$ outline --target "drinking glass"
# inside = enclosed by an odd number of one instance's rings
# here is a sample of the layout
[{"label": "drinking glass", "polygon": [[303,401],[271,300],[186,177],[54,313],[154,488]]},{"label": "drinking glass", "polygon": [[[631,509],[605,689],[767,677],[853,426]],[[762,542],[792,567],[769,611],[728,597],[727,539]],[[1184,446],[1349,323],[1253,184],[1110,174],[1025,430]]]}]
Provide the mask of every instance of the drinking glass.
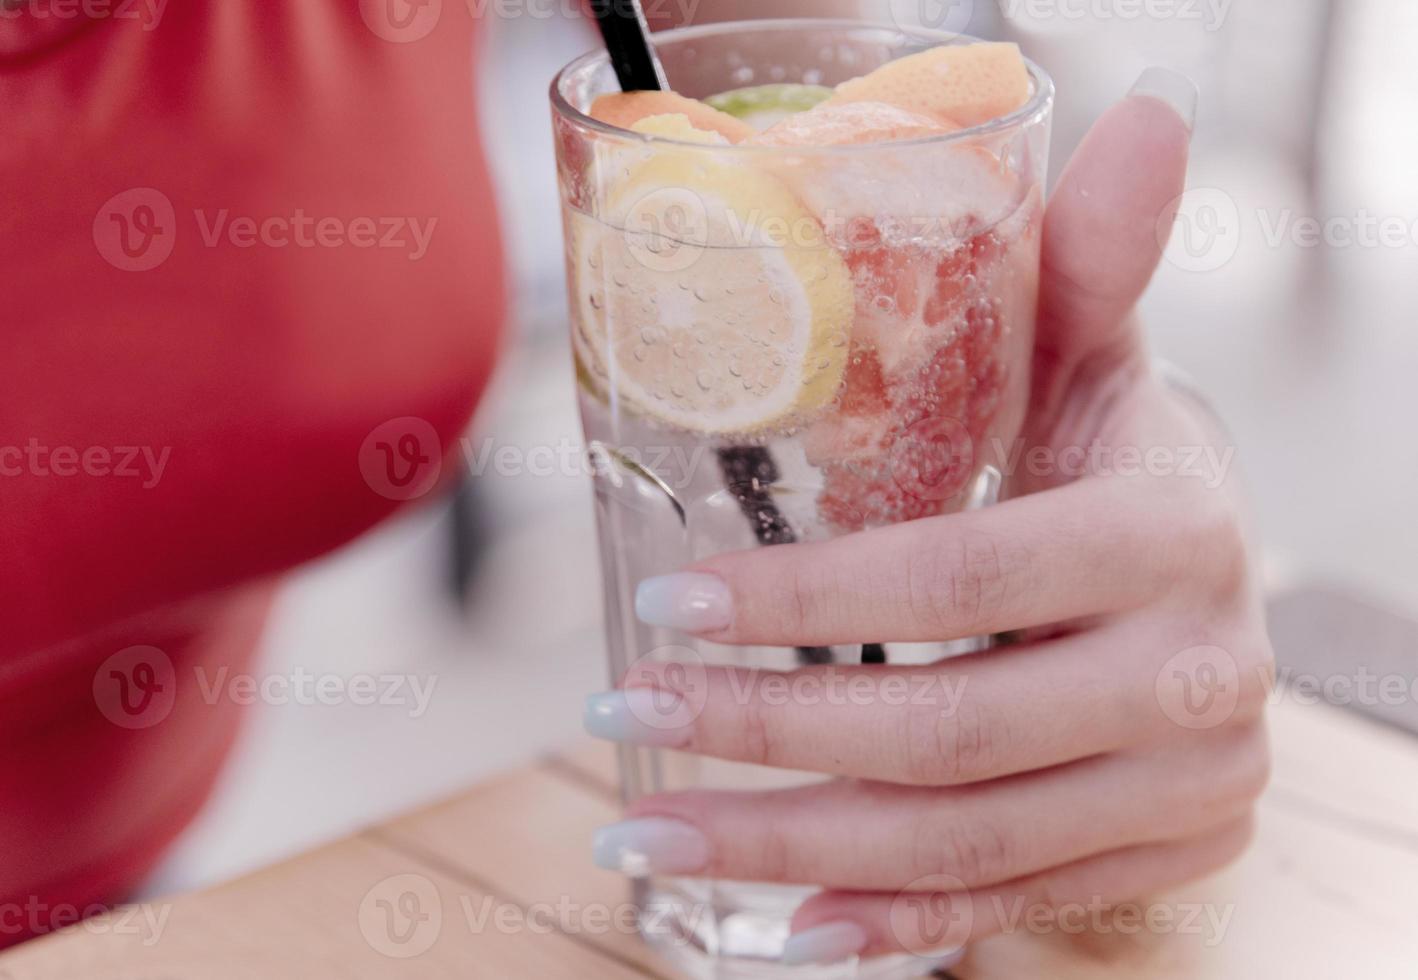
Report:
[{"label": "drinking glass", "polygon": [[[831,680],[842,664],[929,662],[980,644],[859,644],[791,649],[721,645],[638,621],[633,603],[637,583],[719,553],[809,541],[990,503],[1001,490],[1000,472],[1022,425],[1028,393],[1053,87],[1032,63],[1029,102],[1005,118],[958,132],[887,143],[809,147],[694,142],[694,133],[658,137],[615,128],[587,114],[596,97],[619,90],[606,54],[598,51],[568,65],[552,85],[576,378],[594,481],[612,683],[633,685],[647,664],[660,667],[654,684],[675,689],[638,721],[671,742],[703,702],[705,665],[810,671],[789,696],[808,702],[853,694]],[[894,978],[918,975],[922,962],[903,955],[828,966],[785,967],[779,961],[792,913],[813,887],[650,875],[630,861],[644,936],[688,976],[702,978]],[[773,81],[833,86],[907,54],[972,38],[850,22],[787,20],[724,24],[659,33],[654,40],[672,87],[691,98]],[[768,789],[808,783],[823,777],[703,758],[661,747],[625,746],[619,750],[624,798],[685,789]]]}]

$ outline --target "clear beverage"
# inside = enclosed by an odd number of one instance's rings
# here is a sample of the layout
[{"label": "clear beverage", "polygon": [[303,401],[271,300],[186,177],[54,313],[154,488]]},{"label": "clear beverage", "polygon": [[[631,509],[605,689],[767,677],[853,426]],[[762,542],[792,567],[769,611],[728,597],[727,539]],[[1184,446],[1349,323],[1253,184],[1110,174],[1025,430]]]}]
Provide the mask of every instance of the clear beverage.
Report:
[{"label": "clear beverage", "polygon": [[[681,664],[688,688],[702,663],[781,669],[864,662],[923,663],[960,650],[949,645],[807,648],[727,647],[640,623],[633,609],[636,584],[717,553],[827,537],[986,504],[999,488],[996,454],[1007,454],[1024,421],[1033,335],[1052,85],[1032,64],[1029,103],[1006,118],[947,136],[835,147],[703,145],[618,131],[584,115],[593,99],[618,88],[604,54],[573,62],[552,86],[577,377],[584,428],[594,463],[612,681],[617,684],[647,660]],[[812,887],[651,876],[636,880],[644,932],[686,975],[709,978],[892,978],[918,975],[920,961],[896,956],[822,967],[782,967],[778,962],[792,913]],[[967,39],[826,21],[758,21],[658,34],[657,47],[675,90],[695,98],[767,80],[835,85],[903,55]],[[690,788],[778,788],[822,777],[705,759],[665,749],[623,747],[621,761],[625,797]]]}]

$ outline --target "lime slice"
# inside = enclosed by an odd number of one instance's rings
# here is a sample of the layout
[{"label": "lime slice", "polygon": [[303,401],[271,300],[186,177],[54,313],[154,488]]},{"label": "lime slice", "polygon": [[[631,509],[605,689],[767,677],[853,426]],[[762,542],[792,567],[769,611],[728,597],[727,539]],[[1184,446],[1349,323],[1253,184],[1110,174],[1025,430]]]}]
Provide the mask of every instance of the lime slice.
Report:
[{"label": "lime slice", "polygon": [[822,86],[793,83],[776,83],[737,89],[718,94],[703,100],[712,107],[746,122],[756,130],[761,131],[796,113],[809,110],[833,95],[833,90]]},{"label": "lime slice", "polygon": [[[829,244],[819,222],[778,179],[746,162],[667,146],[639,159],[608,191],[602,220],[572,211],[569,220],[577,358],[610,395],[635,414],[674,428],[713,435],[783,434],[803,424],[833,400],[841,384],[854,306],[851,272]],[[683,141],[699,140],[682,116],[643,119],[634,128]],[[704,142],[718,142],[717,134],[703,134]]]}]

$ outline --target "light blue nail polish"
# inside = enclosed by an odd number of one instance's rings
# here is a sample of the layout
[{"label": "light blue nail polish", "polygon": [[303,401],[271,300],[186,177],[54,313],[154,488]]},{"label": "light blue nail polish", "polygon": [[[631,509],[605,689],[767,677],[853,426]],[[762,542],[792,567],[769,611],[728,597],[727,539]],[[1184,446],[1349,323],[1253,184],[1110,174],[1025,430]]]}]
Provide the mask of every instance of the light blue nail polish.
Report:
[{"label": "light blue nail polish", "polygon": [[610,741],[663,748],[676,748],[686,745],[691,737],[694,713],[684,699],[672,691],[649,688],[635,689],[594,694],[586,698],[583,720],[585,730],[592,736]]},{"label": "light blue nail polish", "polygon": [[709,842],[698,829],[685,822],[668,818],[653,817],[629,820],[599,828],[594,835],[593,858],[597,866],[633,877],[644,877],[653,873],[692,873],[702,870],[710,860]]},{"label": "light blue nail polish", "polygon": [[780,961],[787,966],[837,963],[859,954],[866,948],[869,938],[866,930],[854,922],[842,921],[816,926],[790,936],[785,942]]},{"label": "light blue nail polish", "polygon": [[1133,96],[1146,96],[1160,100],[1174,109],[1190,131],[1194,127],[1199,97],[1197,85],[1185,74],[1165,68],[1155,66],[1146,69],[1138,79],[1129,94]]},{"label": "light blue nail polish", "polygon": [[646,623],[693,633],[723,629],[732,622],[732,598],[726,583],[717,576],[703,573],[677,573],[645,579],[637,587],[635,603],[637,617]]}]

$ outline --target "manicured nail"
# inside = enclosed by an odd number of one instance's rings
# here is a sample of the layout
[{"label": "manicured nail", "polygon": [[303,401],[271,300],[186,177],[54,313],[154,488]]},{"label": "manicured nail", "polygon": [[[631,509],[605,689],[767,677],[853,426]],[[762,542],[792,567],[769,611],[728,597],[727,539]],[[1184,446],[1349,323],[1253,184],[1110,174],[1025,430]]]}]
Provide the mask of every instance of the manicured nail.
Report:
[{"label": "manicured nail", "polygon": [[638,688],[594,694],[586,698],[583,720],[585,730],[592,736],[610,741],[665,748],[681,747],[689,741],[693,716],[688,704],[676,693],[661,689]]},{"label": "manicured nail", "polygon": [[1166,68],[1154,66],[1147,69],[1140,76],[1129,94],[1133,96],[1146,96],[1160,100],[1173,108],[1181,118],[1189,131],[1194,127],[1199,96],[1197,85],[1186,75]]},{"label": "manicured nail", "polygon": [[596,829],[593,845],[593,860],[599,867],[620,872],[631,877],[644,877],[653,873],[692,873],[700,870],[708,864],[710,857],[709,843],[702,833],[688,823],[668,818],[642,818],[624,821]]},{"label": "manicured nail", "polygon": [[728,626],[732,619],[732,601],[727,585],[718,576],[701,573],[676,573],[643,580],[637,588],[635,605],[638,618],[649,624],[695,633],[720,629]]},{"label": "manicured nail", "polygon": [[784,944],[781,961],[784,965],[792,966],[836,963],[857,955],[867,947],[869,937],[864,928],[854,922],[844,921],[819,925],[791,935]]}]

